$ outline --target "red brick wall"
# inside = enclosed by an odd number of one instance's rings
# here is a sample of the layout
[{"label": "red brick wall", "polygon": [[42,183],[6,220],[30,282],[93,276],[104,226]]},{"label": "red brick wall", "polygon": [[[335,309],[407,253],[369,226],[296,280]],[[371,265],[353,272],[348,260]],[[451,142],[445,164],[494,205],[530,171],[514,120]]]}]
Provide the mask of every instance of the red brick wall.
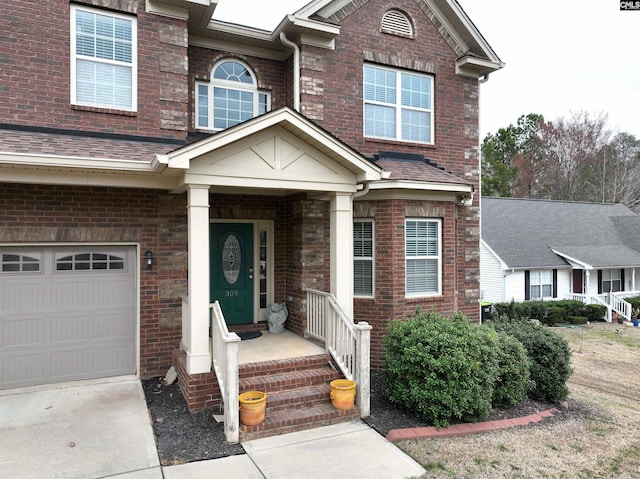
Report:
[{"label": "red brick wall", "polygon": [[[49,0],[43,3],[27,0],[7,1],[0,15],[0,57],[4,66],[0,70],[0,123],[69,129],[168,138],[185,138],[187,109],[186,76],[186,22],[144,13],[145,2],[140,0],[137,16],[138,40],[138,104],[136,113],[90,111],[73,107],[70,102],[70,0]],[[104,3],[117,11],[122,4],[115,0],[105,0],[98,2],[85,1],[81,3]],[[184,58],[184,72],[180,71],[181,63],[164,64],[162,58]],[[183,39],[185,46],[176,45]]]},{"label": "red brick wall", "polygon": [[[178,348],[181,335],[181,303],[180,296],[187,293],[187,268],[186,259],[187,241],[185,197],[152,190],[9,184],[0,184],[0,243],[70,243],[140,243],[140,374],[143,378],[165,374],[172,361],[173,350]],[[153,250],[155,261],[152,269],[145,268],[143,255],[146,249]]]}]

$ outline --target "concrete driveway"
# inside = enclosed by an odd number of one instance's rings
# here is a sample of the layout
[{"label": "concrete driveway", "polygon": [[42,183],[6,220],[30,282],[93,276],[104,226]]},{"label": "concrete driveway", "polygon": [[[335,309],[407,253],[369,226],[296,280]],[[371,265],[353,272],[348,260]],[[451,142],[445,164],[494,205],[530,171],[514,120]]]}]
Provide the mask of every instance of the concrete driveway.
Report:
[{"label": "concrete driveway", "polygon": [[65,386],[53,386],[0,392],[0,479],[43,479],[47,478],[82,479],[112,478],[123,479],[161,479],[162,475],[147,407],[139,379],[120,379],[109,381],[93,381]]}]

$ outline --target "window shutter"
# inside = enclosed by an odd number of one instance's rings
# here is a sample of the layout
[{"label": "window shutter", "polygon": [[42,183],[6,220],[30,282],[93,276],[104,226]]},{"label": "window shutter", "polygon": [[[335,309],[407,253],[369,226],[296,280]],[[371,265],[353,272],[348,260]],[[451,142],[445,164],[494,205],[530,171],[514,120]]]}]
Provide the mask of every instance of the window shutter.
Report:
[{"label": "window shutter", "polygon": [[602,294],[602,270],[598,270],[598,294]]},{"label": "window shutter", "polygon": [[530,300],[530,272],[531,271],[527,270],[524,272],[525,276],[525,300]]},{"label": "window shutter", "polygon": [[620,290],[623,291],[625,291],[625,272],[624,268],[621,268],[621,275],[620,273],[621,281],[621,286]]},{"label": "window shutter", "polygon": [[553,293],[552,297],[555,298],[557,298],[558,294],[557,282],[557,269],[553,269],[552,276],[552,285]]}]

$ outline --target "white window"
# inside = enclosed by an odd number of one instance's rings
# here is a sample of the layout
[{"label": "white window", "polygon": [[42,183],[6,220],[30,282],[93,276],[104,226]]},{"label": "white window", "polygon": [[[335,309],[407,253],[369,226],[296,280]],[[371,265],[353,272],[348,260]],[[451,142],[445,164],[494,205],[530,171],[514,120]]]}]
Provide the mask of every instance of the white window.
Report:
[{"label": "white window", "polygon": [[29,255],[25,255],[17,253],[4,253],[0,255],[0,272],[5,273],[9,273],[13,272],[17,273],[22,272],[39,272],[41,269],[41,253],[29,253]]},{"label": "white window", "polygon": [[129,16],[82,8],[71,5],[71,103],[78,105],[132,111],[136,111],[137,93],[137,49],[136,18]]},{"label": "white window", "polygon": [[530,271],[530,299],[534,300],[535,299],[549,298],[553,297],[553,275],[551,270],[541,270],[539,271]]},{"label": "white window", "polygon": [[606,269],[602,271],[602,293],[614,292],[622,291],[621,271],[620,269]]},{"label": "white window", "polygon": [[374,296],[374,225],[372,220],[365,219],[363,220],[354,220],[353,231],[354,281],[354,296],[360,296],[370,297]]},{"label": "white window", "polygon": [[364,65],[364,133],[366,137],[398,140],[432,144],[433,140],[433,77],[425,75],[376,66]]},{"label": "white window", "polygon": [[253,73],[247,66],[236,60],[224,60],[213,66],[210,83],[196,82],[196,129],[222,130],[267,112],[270,108],[270,94],[258,91],[257,82]]},{"label": "white window", "polygon": [[406,296],[419,296],[436,295],[441,293],[441,220],[406,219],[405,224],[405,246]]}]

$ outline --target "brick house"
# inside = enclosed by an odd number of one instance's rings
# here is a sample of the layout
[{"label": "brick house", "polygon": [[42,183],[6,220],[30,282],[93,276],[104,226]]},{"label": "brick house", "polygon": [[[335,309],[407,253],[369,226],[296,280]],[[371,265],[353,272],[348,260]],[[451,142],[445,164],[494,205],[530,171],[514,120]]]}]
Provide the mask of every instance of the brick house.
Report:
[{"label": "brick house", "polygon": [[[268,305],[285,302],[288,310],[287,334],[324,340],[326,316],[346,318],[348,331],[363,321],[361,354],[370,355],[370,367],[380,369],[386,323],[420,307],[479,318],[479,171],[478,84],[504,65],[455,0],[315,0],[283,20],[273,32],[211,20],[216,0],[48,0],[41,2],[18,0],[1,8],[0,159],[0,389],[91,378],[135,374],[143,378],[164,374],[174,364],[190,410],[223,405],[226,389],[239,386],[216,377],[216,335],[235,343],[230,331],[265,330]],[[355,374],[366,386],[369,358]],[[222,332],[217,328],[215,302],[221,306]],[[313,315],[319,315],[320,326],[309,326]],[[320,313],[310,305],[319,299]]]}]

